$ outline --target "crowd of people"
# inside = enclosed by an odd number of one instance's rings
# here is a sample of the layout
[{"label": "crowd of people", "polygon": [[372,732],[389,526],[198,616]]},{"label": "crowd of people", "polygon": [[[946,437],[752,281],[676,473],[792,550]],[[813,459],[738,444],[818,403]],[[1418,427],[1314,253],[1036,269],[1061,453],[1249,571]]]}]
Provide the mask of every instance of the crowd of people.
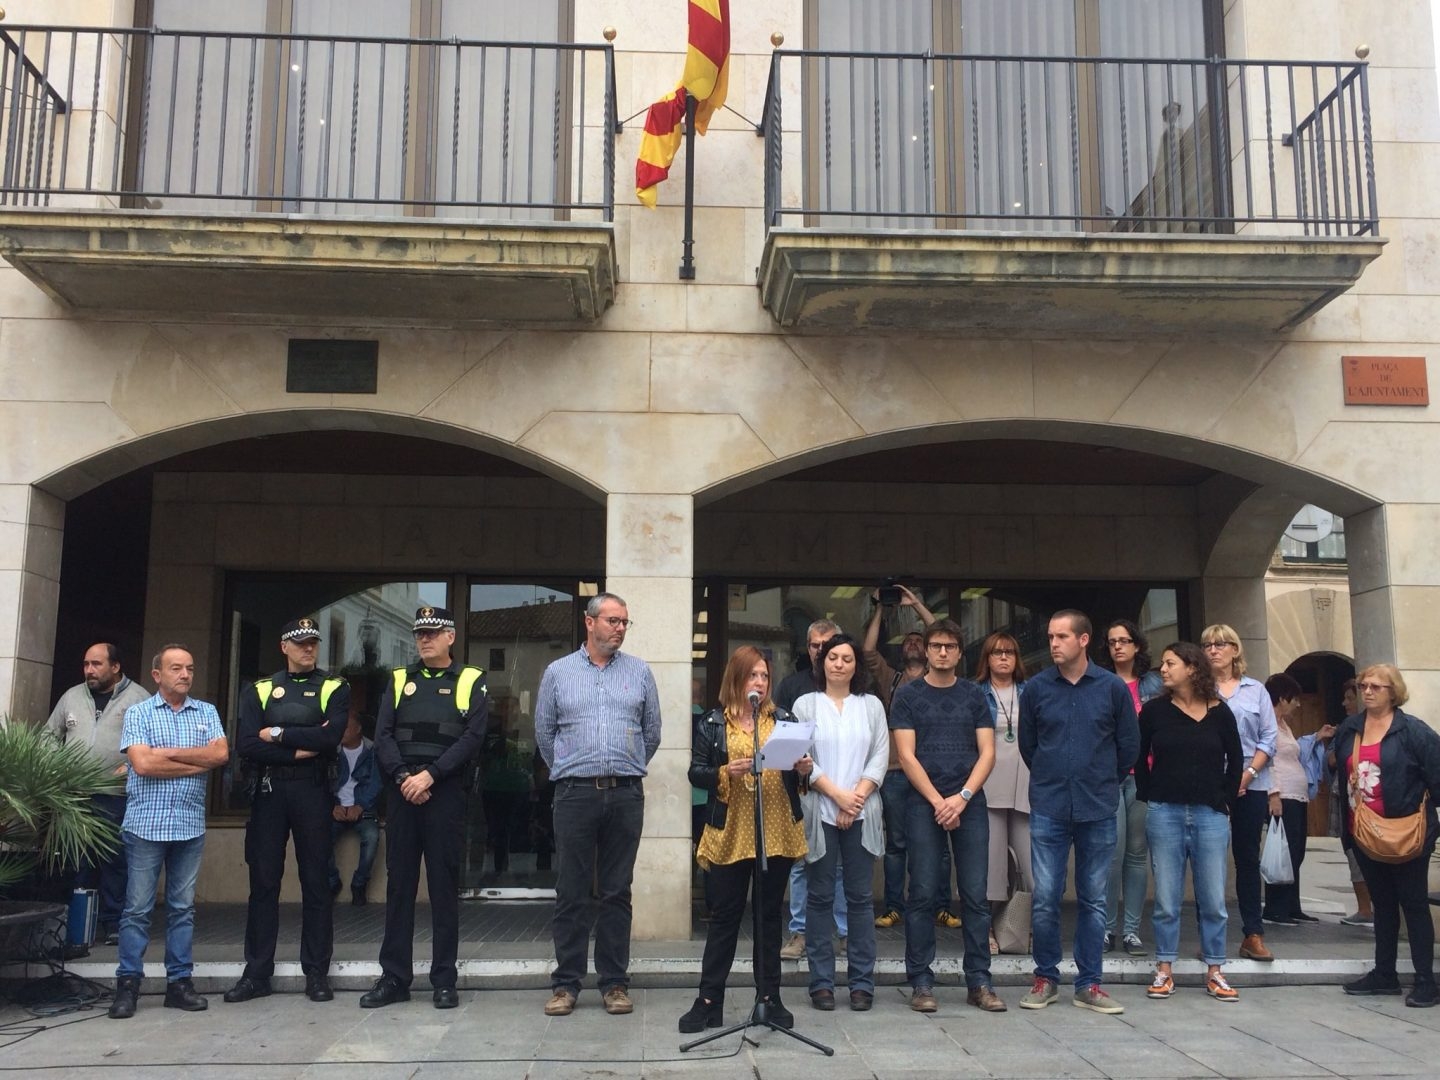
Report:
[{"label": "crowd of people", "polygon": [[[1047,623],[1049,665],[1030,675],[1017,636],[1001,630],[983,639],[973,677],[963,673],[964,633],[953,620],[935,617],[913,591],[897,585],[899,606],[912,608],[924,628],[902,639],[896,668],[879,648],[880,605],[858,641],[827,619],[808,627],[808,664],[773,687],[769,657],[749,644],[729,656],[715,706],[695,721],[688,780],[702,795],[696,851],[710,912],[698,997],[678,1023],[682,1033],[718,1027],[748,899],[753,914],[756,1009],[778,1027],[795,1023],[780,994],[783,957],[807,960],[811,1007],[834,1011],[842,982],[853,1011],[874,1007],[876,930],[903,925],[910,1009],[935,1013],[937,926],[960,926],[967,1003],[989,1013],[1008,1010],[992,983],[990,959],[1002,949],[1034,955],[1033,983],[1017,1005],[1039,1010],[1060,999],[1061,903],[1074,864],[1073,1005],[1108,1015],[1124,1011],[1102,986],[1105,951],[1144,956],[1143,905],[1153,881],[1154,1000],[1172,997],[1187,868],[1210,998],[1233,1004],[1241,995],[1226,977],[1228,863],[1233,863],[1243,959],[1272,961],[1263,928],[1317,921],[1300,903],[1308,805],[1328,783],[1359,906],[1344,922],[1375,927],[1375,969],[1343,987],[1351,995],[1402,994],[1396,963],[1403,912],[1415,974],[1406,1005],[1435,1006],[1434,937],[1427,899],[1427,867],[1439,832],[1440,735],[1404,709],[1409,691],[1394,665],[1370,664],[1353,681],[1343,723],[1296,736],[1302,689],[1290,675],[1250,678],[1239,634],[1220,623],[1153,656],[1140,626],[1122,618],[1105,627],[1103,664],[1092,658],[1093,625],[1080,610],[1058,610]],[[455,620],[447,609],[423,606],[415,614],[416,662],[391,671],[372,742],[363,736],[346,682],[316,667],[319,634],[313,619],[293,619],[279,635],[285,667],[242,691],[237,729],[238,753],[253,787],[245,848],[250,888],[242,975],[224,997],[234,1004],[271,994],[286,845],[295,844],[302,896],[301,965],[311,1001],[330,1001],[336,837],[354,828],[362,849],[351,901],[363,905],[384,797],[387,881],[380,976],[359,1005],[379,1009],[410,998],[416,891],[424,863],[432,913],[431,1001],[439,1010],[457,1006],[458,872],[466,770],[479,751],[488,715],[483,671],[454,659]],[[85,653],[84,682],[63,695],[47,725],[59,740],[80,742],[124,780],[125,793],[96,797],[96,810],[119,825],[123,844],[110,858],[81,867],[81,882],[98,888],[101,933],[120,953],[110,1017],[135,1015],[158,880],[164,870],[166,1007],[198,1012],[208,1005],[192,984],[194,897],[205,837],[206,773],[230,761],[230,747],[215,707],[191,697],[195,658],[183,644],[164,645],[152,661],[153,696],[123,675],[114,646],[99,643]],[[631,884],[644,821],[644,777],[662,736],[658,690],[647,663],[621,649],[631,622],[623,599],[603,592],[587,603],[583,644],[545,669],[535,701],[536,746],[553,782],[556,898],[551,926],[555,955],[547,1017],[573,1013],[588,975],[591,939],[601,1003],[608,1014],[630,1013]],[[1285,824],[1291,880],[1261,881],[1261,838],[1272,821]],[[780,730],[809,740],[778,761],[763,751]],[[883,893],[877,914],[871,878],[883,859]],[[1017,912],[1029,909],[1029,933],[1013,938]]]},{"label": "crowd of people", "polygon": [[[836,1009],[835,916],[848,914],[848,986],[851,1009],[868,1010],[874,1002],[873,862],[884,858],[884,892],[874,927],[903,926],[910,1009],[935,1013],[936,925],[950,915],[952,884],[961,928],[967,1003],[992,1013],[1008,1009],[991,982],[990,957],[1002,950],[993,928],[1020,893],[1031,908],[1031,939],[1016,950],[1034,955],[1034,978],[1018,1006],[1038,1010],[1059,999],[1060,904],[1073,858],[1076,904],[1074,1005],[1110,1015],[1124,1010],[1103,988],[1103,953],[1149,956],[1141,918],[1153,884],[1154,975],[1146,996],[1159,1001],[1173,996],[1187,869],[1195,905],[1207,995],[1224,1004],[1240,1000],[1224,971],[1229,923],[1225,889],[1232,864],[1240,925],[1239,958],[1273,962],[1264,926],[1317,922],[1300,904],[1309,804],[1330,783],[1361,908],[1341,921],[1376,928],[1375,969],[1342,987],[1347,994],[1400,994],[1396,960],[1400,912],[1406,916],[1415,974],[1406,1005],[1437,1004],[1425,871],[1438,834],[1433,798],[1440,790],[1440,735],[1407,713],[1404,679],[1392,665],[1370,665],[1349,685],[1345,720],[1297,737],[1302,688],[1286,673],[1261,682],[1249,676],[1240,636],[1225,623],[1207,626],[1197,642],[1171,642],[1154,661],[1142,628],[1125,618],[1105,627],[1105,664],[1091,658],[1092,624],[1081,611],[1059,611],[1048,622],[1049,667],[1030,677],[1016,636],[1001,630],[983,640],[973,678],[961,676],[962,630],[901,586],[899,604],[913,609],[924,628],[900,640],[898,668],[879,650],[879,604],[856,656],[856,641],[827,619],[808,628],[810,668],[786,677],[784,706],[771,697],[769,662],[748,645],[730,657],[718,708],[706,715],[694,745],[690,782],[707,793],[706,823],[697,848],[712,911],[700,995],[678,1025],[683,1033],[719,1026],[747,888],[761,881],[754,965],[771,1020],[794,1021],[779,999],[784,878],[803,881],[810,1004],[821,1012]],[[753,769],[754,746],[763,747],[778,720],[814,724],[813,746],[787,770]],[[1262,880],[1261,843],[1272,821],[1284,824],[1291,880]],[[765,812],[765,872],[759,875],[753,824],[756,775]],[[1410,832],[1404,844],[1389,836],[1405,822]],[[723,866],[723,904],[712,887]]]}]

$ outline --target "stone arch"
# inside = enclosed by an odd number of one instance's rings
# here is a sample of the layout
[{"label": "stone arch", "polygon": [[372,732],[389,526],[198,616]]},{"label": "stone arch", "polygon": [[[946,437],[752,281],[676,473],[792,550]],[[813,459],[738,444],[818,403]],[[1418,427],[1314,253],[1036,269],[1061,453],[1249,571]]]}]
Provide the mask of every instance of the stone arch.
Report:
[{"label": "stone arch", "polygon": [[59,467],[33,481],[35,487],[58,498],[69,499],[128,472],[184,453],[252,437],[309,432],[374,432],[415,437],[480,450],[533,469],[601,503],[606,495],[592,480],[540,454],[505,439],[462,426],[425,417],[376,410],[315,408],[262,410],[197,421],[141,435],[88,454]]}]

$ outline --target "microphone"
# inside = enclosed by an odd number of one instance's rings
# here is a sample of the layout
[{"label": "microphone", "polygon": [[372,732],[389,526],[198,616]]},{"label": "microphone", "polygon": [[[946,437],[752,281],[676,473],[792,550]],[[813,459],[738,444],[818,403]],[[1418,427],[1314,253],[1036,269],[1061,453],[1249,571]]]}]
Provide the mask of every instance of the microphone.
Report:
[{"label": "microphone", "polygon": [[758,708],[761,701],[761,694],[755,690],[751,690],[747,695],[747,702],[752,708]]}]

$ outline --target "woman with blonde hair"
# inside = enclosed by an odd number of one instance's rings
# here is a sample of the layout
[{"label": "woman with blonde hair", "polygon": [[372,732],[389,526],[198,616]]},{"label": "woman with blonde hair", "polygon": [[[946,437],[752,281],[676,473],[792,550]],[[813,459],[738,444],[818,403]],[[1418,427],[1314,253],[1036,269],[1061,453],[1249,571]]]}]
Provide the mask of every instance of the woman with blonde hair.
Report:
[{"label": "woman with blonde hair", "polygon": [[[1434,928],[1428,904],[1428,868],[1437,838],[1436,800],[1440,797],[1440,736],[1420,719],[1402,710],[1409,693],[1399,670],[1390,664],[1373,664],[1356,676],[1364,712],[1346,719],[1333,738],[1338,770],[1349,793],[1346,827],[1371,895],[1375,928],[1375,968],[1342,988],[1351,995],[1399,995],[1401,990],[1396,968],[1400,912],[1404,912],[1414,971],[1414,986],[1404,1003],[1412,1007],[1432,1007],[1440,1002],[1434,975]],[[1424,836],[1414,857],[1400,863],[1374,858],[1354,833],[1355,816],[1362,802],[1369,811],[1389,820],[1424,812]]]},{"label": "woman with blonde hair", "polygon": [[1265,945],[1262,906],[1262,884],[1259,867],[1262,837],[1269,818],[1269,792],[1274,785],[1270,763],[1275,754],[1279,727],[1269,695],[1262,683],[1246,675],[1244,654],[1238,633],[1227,624],[1213,624],[1204,629],[1200,640],[1215,682],[1219,699],[1228,705],[1237,722],[1244,763],[1231,820],[1231,844],[1236,873],[1235,884],[1243,935],[1239,957],[1268,963],[1275,957]]},{"label": "woman with blonde hair", "polygon": [[763,929],[752,955],[758,996],[767,1003],[768,1019],[780,1027],[793,1027],[793,1015],[780,1003],[781,910],[791,865],[806,852],[798,779],[811,771],[810,758],[802,757],[791,771],[764,770],[757,782],[763,797],[766,866],[757,891],[752,888],[756,867],[755,805],[757,778],[752,772],[754,748],[768,741],[777,720],[790,718],[770,700],[770,665],[759,649],[744,645],[733,652],[722,679],[719,705],[697,723],[688,775],[691,784],[707,792],[706,820],[696,859],[708,873],[711,917],[703,954],[699,997],[679,1021],[679,1032],[691,1033],[722,1026],[725,987],[734,958],[747,894]]}]

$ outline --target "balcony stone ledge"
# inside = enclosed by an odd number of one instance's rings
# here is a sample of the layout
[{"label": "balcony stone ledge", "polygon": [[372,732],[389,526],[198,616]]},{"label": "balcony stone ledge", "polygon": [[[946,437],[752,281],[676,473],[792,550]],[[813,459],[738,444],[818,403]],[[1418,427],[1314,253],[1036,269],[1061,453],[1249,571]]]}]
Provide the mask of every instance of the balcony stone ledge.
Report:
[{"label": "balcony stone ledge", "polygon": [[764,305],[782,326],[830,333],[869,330],[1010,332],[1083,334],[1282,333],[1311,316],[1353,285],[1386,244],[1383,238],[999,233],[775,228],[766,239],[757,279]]},{"label": "balcony stone ledge", "polygon": [[552,324],[594,323],[613,302],[617,277],[615,238],[611,224],[471,222],[435,218],[367,219],[282,215],[199,216],[118,209],[0,208],[0,254],[51,297],[78,311],[327,319],[398,320],[441,323]]}]

